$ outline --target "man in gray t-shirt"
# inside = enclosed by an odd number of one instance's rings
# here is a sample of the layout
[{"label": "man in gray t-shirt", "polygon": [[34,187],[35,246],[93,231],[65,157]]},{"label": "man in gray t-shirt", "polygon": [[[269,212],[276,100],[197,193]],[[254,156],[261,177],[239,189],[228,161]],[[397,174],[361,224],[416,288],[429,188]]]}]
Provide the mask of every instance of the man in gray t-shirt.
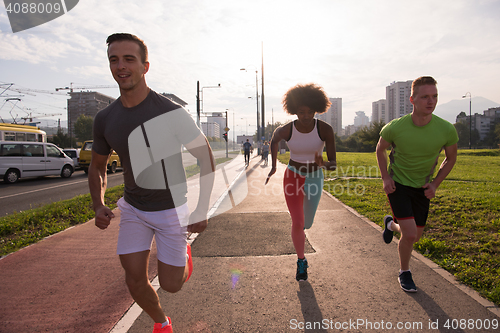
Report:
[{"label": "man in gray t-shirt", "polygon": [[[105,230],[115,215],[104,203],[104,195],[106,188],[106,170],[107,160],[113,149],[117,152],[122,162],[125,186],[124,197],[117,202],[120,209],[120,228],[117,249],[126,277],[126,282],[133,298],[155,322],[154,332],[172,332],[171,321],[161,309],[158,296],[148,280],[147,269],[151,244],[154,236],[157,244],[158,274],[161,287],[170,292],[177,292],[192,274],[192,262],[186,238],[188,232],[199,233],[206,229],[210,195],[213,184],[215,167],[212,153],[208,142],[185,109],[153,91],[146,84],[145,75],[148,71],[147,48],[143,41],[134,35],[121,33],[109,36],[107,40],[110,69],[120,88],[120,98],[98,113],[94,120],[94,139],[88,177],[90,192],[92,197],[96,226]],[[186,179],[182,162],[182,145],[200,161],[200,193],[196,209],[189,215],[186,196],[187,190]]]}]

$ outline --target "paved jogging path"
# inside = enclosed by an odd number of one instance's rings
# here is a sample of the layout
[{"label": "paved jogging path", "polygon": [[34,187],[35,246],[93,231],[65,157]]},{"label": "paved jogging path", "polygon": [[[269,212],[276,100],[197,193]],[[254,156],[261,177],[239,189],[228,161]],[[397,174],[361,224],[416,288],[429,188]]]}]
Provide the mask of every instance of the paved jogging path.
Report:
[{"label": "paved jogging path", "polygon": [[[309,262],[309,281],[295,282],[296,259],[290,237],[290,220],[282,193],[282,176],[285,166],[279,165],[278,171],[267,186],[262,185],[270,167],[264,168],[255,157],[245,173],[246,181],[233,184],[231,198],[237,202],[246,194],[242,202],[233,209],[229,197],[217,203],[220,214],[212,218],[206,231],[193,241],[194,273],[180,292],[171,295],[159,289],[162,306],[172,319],[175,332],[292,332],[296,331],[317,332],[367,332],[396,331],[401,324],[404,332],[465,332],[494,331],[465,329],[446,330],[445,323],[459,325],[459,319],[473,320],[475,325],[485,325],[499,319],[497,309],[454,281],[447,273],[421,256],[414,254],[411,265],[419,292],[409,295],[400,289],[397,280],[398,261],[395,241],[389,245],[383,244],[380,228],[327,194],[322,197],[313,227],[307,231],[306,256]],[[128,311],[133,302],[126,289],[119,260],[115,253],[118,224],[116,220],[104,233],[89,222],[53,236],[0,260],[0,332],[110,332],[152,332],[153,321],[143,313],[135,315]],[[156,274],[155,253],[153,249],[150,278]]]},{"label": "paved jogging path", "polygon": [[[158,290],[164,311],[172,318],[174,332],[292,332],[296,331],[317,332],[380,332],[391,331],[412,332],[484,332],[484,326],[500,320],[498,308],[457,283],[449,274],[422,256],[415,254],[411,263],[414,279],[419,290],[414,294],[406,293],[400,289],[397,279],[398,266],[397,241],[385,245],[379,227],[326,193],[322,197],[314,224],[307,232],[306,256],[309,262],[309,280],[300,283],[295,280],[296,258],[290,236],[290,219],[282,192],[284,166],[280,165],[268,185],[263,185],[270,167],[264,168],[258,159],[253,159],[247,173],[248,195],[238,206],[212,219],[206,231],[198,236],[192,245],[194,269],[191,279],[180,292],[173,294]],[[152,332],[153,321],[143,312],[130,327],[117,329],[113,332]],[[468,326],[481,329],[460,329],[460,322],[465,319]],[[452,327],[458,325],[458,329],[446,329],[446,322]]]}]

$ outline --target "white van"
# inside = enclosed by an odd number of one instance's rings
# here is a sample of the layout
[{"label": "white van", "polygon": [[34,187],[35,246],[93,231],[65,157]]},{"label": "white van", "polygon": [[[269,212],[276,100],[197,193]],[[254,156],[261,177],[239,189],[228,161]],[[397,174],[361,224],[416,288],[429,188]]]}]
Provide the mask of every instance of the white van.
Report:
[{"label": "white van", "polygon": [[17,182],[19,178],[52,175],[59,175],[64,178],[71,177],[74,170],[74,165],[73,160],[62,152],[58,147],[51,143],[35,142],[26,142],[2,141],[0,144],[0,175],[6,183],[13,183]]}]

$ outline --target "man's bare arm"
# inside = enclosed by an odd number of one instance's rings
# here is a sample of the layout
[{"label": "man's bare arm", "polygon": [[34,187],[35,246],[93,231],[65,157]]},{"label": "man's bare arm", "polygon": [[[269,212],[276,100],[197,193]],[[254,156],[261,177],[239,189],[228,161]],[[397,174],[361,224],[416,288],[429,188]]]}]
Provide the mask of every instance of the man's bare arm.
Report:
[{"label": "man's bare arm", "polygon": [[386,152],[387,148],[389,148],[391,144],[381,137],[380,138],[376,148],[376,155],[379,168],[381,173],[381,177],[383,181],[383,185],[384,191],[388,194],[392,193],[396,190],[394,180],[390,176],[388,172],[387,156]]},{"label": "man's bare arm", "polygon": [[199,160],[200,166],[200,190],[198,202],[196,209],[191,215],[190,219],[190,223],[188,227],[188,232],[199,233],[204,231],[207,225],[207,216],[209,208],[211,194],[215,176],[215,160],[210,146],[207,140],[203,134],[200,134],[195,140],[185,145],[186,149],[195,157]]},{"label": "man's bare arm", "polygon": [[110,155],[100,155],[93,151],[92,152],[92,157],[88,172],[88,180],[89,188],[93,204],[93,209],[95,212],[95,225],[101,229],[105,229],[109,226],[110,222],[114,215],[110,209],[105,206],[104,196],[107,186],[107,162]]},{"label": "man's bare arm", "polygon": [[429,199],[435,198],[435,193],[437,189],[442,182],[448,175],[452,170],[456,162],[457,158],[457,144],[454,145],[444,148],[445,152],[445,157],[435,178],[431,182],[424,185],[423,188],[425,188],[424,195]]}]

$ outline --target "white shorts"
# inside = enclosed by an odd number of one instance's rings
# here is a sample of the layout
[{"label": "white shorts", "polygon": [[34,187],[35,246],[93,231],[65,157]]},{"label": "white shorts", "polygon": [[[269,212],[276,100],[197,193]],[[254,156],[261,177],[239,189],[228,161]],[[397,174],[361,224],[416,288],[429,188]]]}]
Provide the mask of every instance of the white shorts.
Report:
[{"label": "white shorts", "polygon": [[157,251],[157,259],[164,263],[173,266],[182,267],[186,265],[187,237],[187,227],[189,220],[189,210],[187,204],[181,206],[176,208],[159,211],[148,212],[137,209],[121,198],[117,203],[121,212],[120,227],[118,239],[117,250],[118,255],[128,254],[150,250],[154,235],[156,241]]}]

